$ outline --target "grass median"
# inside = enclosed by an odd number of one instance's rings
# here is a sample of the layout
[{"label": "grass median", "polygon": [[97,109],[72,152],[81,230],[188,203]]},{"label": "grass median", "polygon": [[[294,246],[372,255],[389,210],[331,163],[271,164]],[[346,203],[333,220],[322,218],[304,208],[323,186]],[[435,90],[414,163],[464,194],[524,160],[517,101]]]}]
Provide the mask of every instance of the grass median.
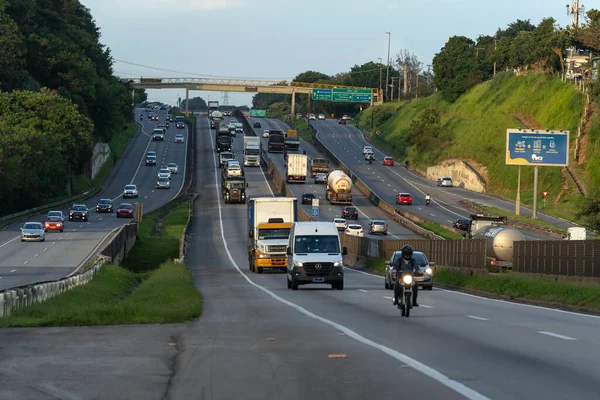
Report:
[{"label": "grass median", "polygon": [[443,237],[445,239],[461,239],[462,237],[461,235],[442,226],[442,225],[432,222],[414,222],[419,226],[432,232],[439,236]]},{"label": "grass median", "polygon": [[[160,210],[144,217],[138,233],[138,240],[129,254],[124,266],[105,265],[91,282],[42,303],[23,309],[14,311],[11,316],[0,319],[0,327],[31,326],[62,326],[152,323],[172,323],[183,322],[200,315],[202,308],[202,297],[193,284],[191,273],[185,265],[176,263],[171,260],[179,255],[179,241],[186,226],[188,213],[188,202],[175,208],[162,219]],[[162,222],[160,230],[155,229],[159,220]]]}]

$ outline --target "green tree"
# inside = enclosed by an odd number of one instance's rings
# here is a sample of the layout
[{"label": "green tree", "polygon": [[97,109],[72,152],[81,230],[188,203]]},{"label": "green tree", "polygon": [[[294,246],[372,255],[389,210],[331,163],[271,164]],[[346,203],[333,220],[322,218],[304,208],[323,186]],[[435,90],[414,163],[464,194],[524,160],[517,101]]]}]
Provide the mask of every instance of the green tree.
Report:
[{"label": "green tree", "polygon": [[293,82],[316,83],[314,82],[324,82],[330,79],[329,75],[314,71],[311,70],[300,73],[293,79]]},{"label": "green tree", "polygon": [[0,193],[0,202],[3,206],[3,212],[7,213],[36,205],[40,202],[63,192],[73,175],[84,172],[91,153],[91,138],[93,126],[90,120],[79,112],[73,103],[53,91],[43,88],[41,92],[17,91],[0,93],[0,179],[2,186]]},{"label": "green tree", "polygon": [[280,103],[275,103],[269,106],[267,110],[267,118],[284,118],[288,116],[291,112],[291,105],[283,102],[278,102]]},{"label": "green tree", "polygon": [[591,195],[583,199],[582,205],[580,210],[577,214],[577,219],[581,218],[585,221],[585,225],[589,228],[596,231],[600,230],[600,191],[598,191],[593,195]]},{"label": "green tree", "polygon": [[145,89],[135,89],[134,94],[134,104],[138,105],[143,103],[147,101],[148,97],[148,94],[147,94]]},{"label": "green tree", "polygon": [[[203,98],[199,97],[189,98],[189,104],[188,109],[193,110],[207,110],[208,108],[207,104]],[[183,110],[187,109],[186,108],[186,101],[184,98],[183,100],[180,107]]]},{"label": "green tree", "polygon": [[475,42],[468,38],[463,36],[452,36],[438,54],[433,58],[434,84],[441,92],[442,98],[450,102],[456,101],[460,95],[464,93],[472,86],[480,81],[477,77],[481,75],[478,65],[475,48]]}]

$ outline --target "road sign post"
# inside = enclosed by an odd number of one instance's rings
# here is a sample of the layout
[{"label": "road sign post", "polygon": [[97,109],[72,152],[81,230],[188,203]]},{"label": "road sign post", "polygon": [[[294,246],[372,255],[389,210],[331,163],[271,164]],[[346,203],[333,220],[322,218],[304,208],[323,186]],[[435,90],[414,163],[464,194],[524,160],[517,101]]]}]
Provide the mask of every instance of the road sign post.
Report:
[{"label": "road sign post", "polygon": [[312,200],[312,217],[319,217],[319,199],[317,198],[313,199]]},{"label": "road sign post", "polygon": [[543,199],[544,202],[543,207],[545,210],[546,203],[546,199],[549,193],[548,191],[542,191]]},{"label": "road sign post", "polygon": [[563,167],[568,166],[569,148],[569,131],[532,130],[516,129],[508,129],[506,140],[506,165],[529,166],[534,166],[534,185],[533,208],[532,218],[537,219],[537,210],[539,166],[554,166]]}]

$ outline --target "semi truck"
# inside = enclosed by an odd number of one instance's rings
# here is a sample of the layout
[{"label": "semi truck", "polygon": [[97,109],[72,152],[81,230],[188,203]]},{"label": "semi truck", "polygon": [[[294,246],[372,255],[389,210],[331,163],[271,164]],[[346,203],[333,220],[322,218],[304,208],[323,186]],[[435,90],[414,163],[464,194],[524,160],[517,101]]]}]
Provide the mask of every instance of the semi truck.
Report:
[{"label": "semi truck", "polygon": [[246,203],[246,191],[247,185],[245,177],[241,176],[236,177],[230,177],[222,179],[221,192],[223,200],[226,204],[233,203]]},{"label": "semi truck", "polygon": [[260,166],[260,138],[258,137],[244,136],[243,165],[246,166]]},{"label": "semi truck", "polygon": [[[229,134],[229,132],[226,127],[222,122],[216,132],[216,151],[219,153],[223,151],[232,151],[232,142],[233,140]],[[225,130],[222,129],[223,126],[225,126]]]},{"label": "semi truck", "polygon": [[209,114],[209,115],[211,126],[212,129],[216,129],[222,121],[223,119],[223,115],[220,111],[215,111]]},{"label": "semi truck", "polygon": [[285,168],[286,182],[288,183],[295,182],[306,183],[307,169],[308,161],[308,157],[303,154],[287,154],[286,160],[286,170]]},{"label": "semi truck", "polygon": [[351,191],[353,184],[351,178],[342,171],[340,170],[335,170],[330,172],[327,178],[326,200],[328,200],[331,204],[348,205],[352,205],[352,196]]},{"label": "semi truck", "polygon": [[328,174],[330,170],[329,166],[329,162],[327,159],[321,158],[313,158],[311,161],[311,175],[314,179],[317,173],[323,173]]},{"label": "semi truck", "polygon": [[219,111],[219,102],[217,101],[208,101],[208,105],[207,103],[208,109],[208,114],[210,115],[215,111]]},{"label": "semi truck", "polygon": [[524,241],[525,237],[519,230],[507,227],[507,217],[476,215],[470,215],[469,237],[476,239],[483,239],[487,241],[486,256],[486,265],[491,269],[495,270],[508,269],[512,268],[513,254],[513,245],[515,241]]},{"label": "semi truck", "polygon": [[287,250],[290,231],[293,223],[298,221],[298,202],[296,198],[284,197],[265,197],[263,198],[252,198],[248,200],[248,248],[249,270],[253,272],[262,273],[265,268],[287,269]]},{"label": "semi truck", "polygon": [[285,149],[285,137],[283,132],[279,130],[269,130],[268,141],[268,153],[277,152],[283,152]]},{"label": "semi truck", "polygon": [[286,131],[285,144],[285,148],[288,149],[298,149],[300,145],[300,141],[297,130],[291,129],[290,129]]}]

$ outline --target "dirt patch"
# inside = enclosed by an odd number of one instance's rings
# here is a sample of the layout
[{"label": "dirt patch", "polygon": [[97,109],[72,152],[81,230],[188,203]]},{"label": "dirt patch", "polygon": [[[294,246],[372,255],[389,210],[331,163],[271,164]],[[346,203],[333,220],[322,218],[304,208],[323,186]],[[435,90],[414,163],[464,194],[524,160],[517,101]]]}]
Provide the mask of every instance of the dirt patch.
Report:
[{"label": "dirt patch", "polygon": [[520,108],[517,108],[514,112],[510,114],[512,117],[516,119],[524,125],[529,129],[542,129],[541,125],[539,124],[534,120],[530,117],[529,117],[524,114],[523,113]]},{"label": "dirt patch", "polygon": [[561,173],[564,179],[564,181],[563,185],[560,190],[553,202],[555,206],[559,203],[560,199],[565,192],[569,189],[569,182],[571,179],[570,175],[568,173],[565,168],[561,168]]}]

